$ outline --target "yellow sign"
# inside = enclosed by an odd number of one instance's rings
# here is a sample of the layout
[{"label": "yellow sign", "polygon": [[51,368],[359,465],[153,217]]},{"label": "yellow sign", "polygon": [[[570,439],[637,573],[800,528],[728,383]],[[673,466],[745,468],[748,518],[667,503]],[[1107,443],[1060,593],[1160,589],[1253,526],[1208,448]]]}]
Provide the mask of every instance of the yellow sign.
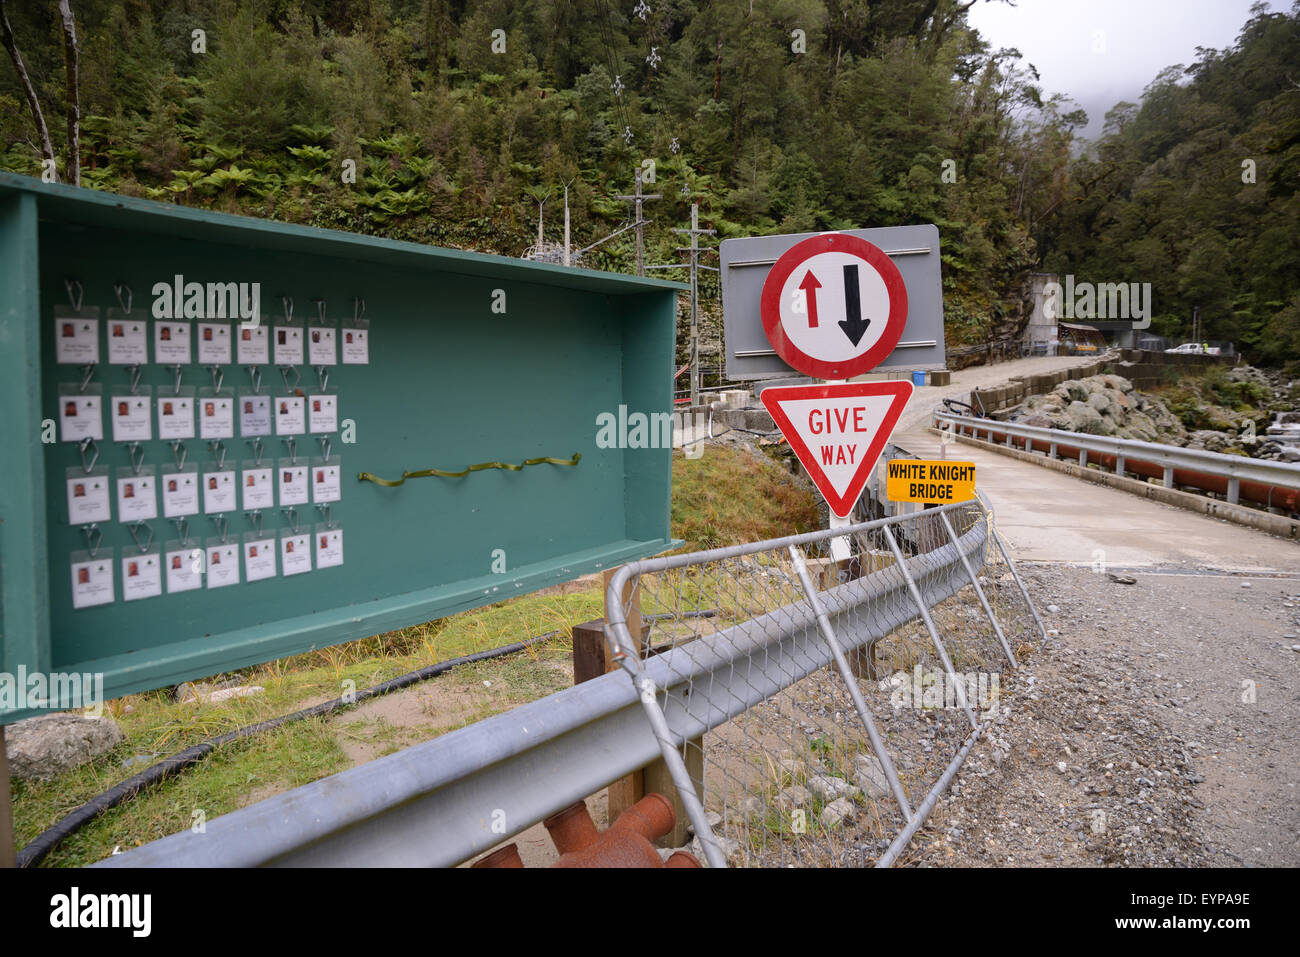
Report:
[{"label": "yellow sign", "polygon": [[944,504],[969,500],[975,498],[975,465],[971,462],[935,460],[897,459],[887,463],[887,497],[890,501]]}]

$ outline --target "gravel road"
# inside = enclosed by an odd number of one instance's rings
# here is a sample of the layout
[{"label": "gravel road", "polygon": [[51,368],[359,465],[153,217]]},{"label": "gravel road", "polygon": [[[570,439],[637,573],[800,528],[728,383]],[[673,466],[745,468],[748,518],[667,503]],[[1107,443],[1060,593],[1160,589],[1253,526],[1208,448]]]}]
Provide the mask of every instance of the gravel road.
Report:
[{"label": "gravel road", "polygon": [[900,863],[924,866],[1293,866],[1299,865],[1300,699],[1300,578],[1139,569],[1119,573],[1137,580],[1128,586],[1084,566],[1023,565],[1048,627],[1060,633],[1017,674],[1008,716],[977,746],[956,784]]}]

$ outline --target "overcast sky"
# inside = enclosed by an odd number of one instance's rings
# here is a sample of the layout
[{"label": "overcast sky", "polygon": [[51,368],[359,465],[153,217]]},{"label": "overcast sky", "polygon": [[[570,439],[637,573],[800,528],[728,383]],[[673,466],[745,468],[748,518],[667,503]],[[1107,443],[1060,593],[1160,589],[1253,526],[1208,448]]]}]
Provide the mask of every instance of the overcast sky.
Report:
[{"label": "overcast sky", "polygon": [[[995,47],[1014,47],[1038,69],[1045,94],[1066,93],[1089,114],[1089,124],[1082,134],[1091,138],[1100,133],[1105,113],[1121,100],[1138,102],[1142,91],[1163,67],[1173,64],[1189,65],[1196,60],[1196,46],[1222,48],[1232,44],[1249,16],[1252,0],[1018,0],[1013,8],[998,0],[981,0],[968,13],[969,22]],[[1273,12],[1287,12],[1290,1],[1272,0],[1267,4]]]}]

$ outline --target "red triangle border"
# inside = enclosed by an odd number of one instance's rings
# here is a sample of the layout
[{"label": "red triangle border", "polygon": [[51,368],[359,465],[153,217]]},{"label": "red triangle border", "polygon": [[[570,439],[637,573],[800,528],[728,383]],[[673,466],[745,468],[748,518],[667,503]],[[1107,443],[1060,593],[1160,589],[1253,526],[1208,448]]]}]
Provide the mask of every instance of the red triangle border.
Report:
[{"label": "red triangle border", "polygon": [[[842,517],[849,515],[868,482],[881,454],[913,392],[913,384],[905,380],[849,383],[768,388],[761,392],[760,399],[835,515]],[[872,438],[843,496],[837,493],[814,456],[780,405],[784,401],[793,400],[889,396],[892,401],[879,430]]]}]

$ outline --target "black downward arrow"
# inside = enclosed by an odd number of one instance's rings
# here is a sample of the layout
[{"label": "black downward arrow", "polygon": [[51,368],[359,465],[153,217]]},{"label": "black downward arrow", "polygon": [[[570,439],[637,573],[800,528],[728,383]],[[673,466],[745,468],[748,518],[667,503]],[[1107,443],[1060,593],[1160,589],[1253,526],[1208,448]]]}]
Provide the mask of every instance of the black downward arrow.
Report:
[{"label": "black downward arrow", "polygon": [[845,307],[847,319],[838,322],[838,324],[852,344],[857,347],[870,325],[871,320],[862,318],[857,264],[843,265],[845,293]]}]

